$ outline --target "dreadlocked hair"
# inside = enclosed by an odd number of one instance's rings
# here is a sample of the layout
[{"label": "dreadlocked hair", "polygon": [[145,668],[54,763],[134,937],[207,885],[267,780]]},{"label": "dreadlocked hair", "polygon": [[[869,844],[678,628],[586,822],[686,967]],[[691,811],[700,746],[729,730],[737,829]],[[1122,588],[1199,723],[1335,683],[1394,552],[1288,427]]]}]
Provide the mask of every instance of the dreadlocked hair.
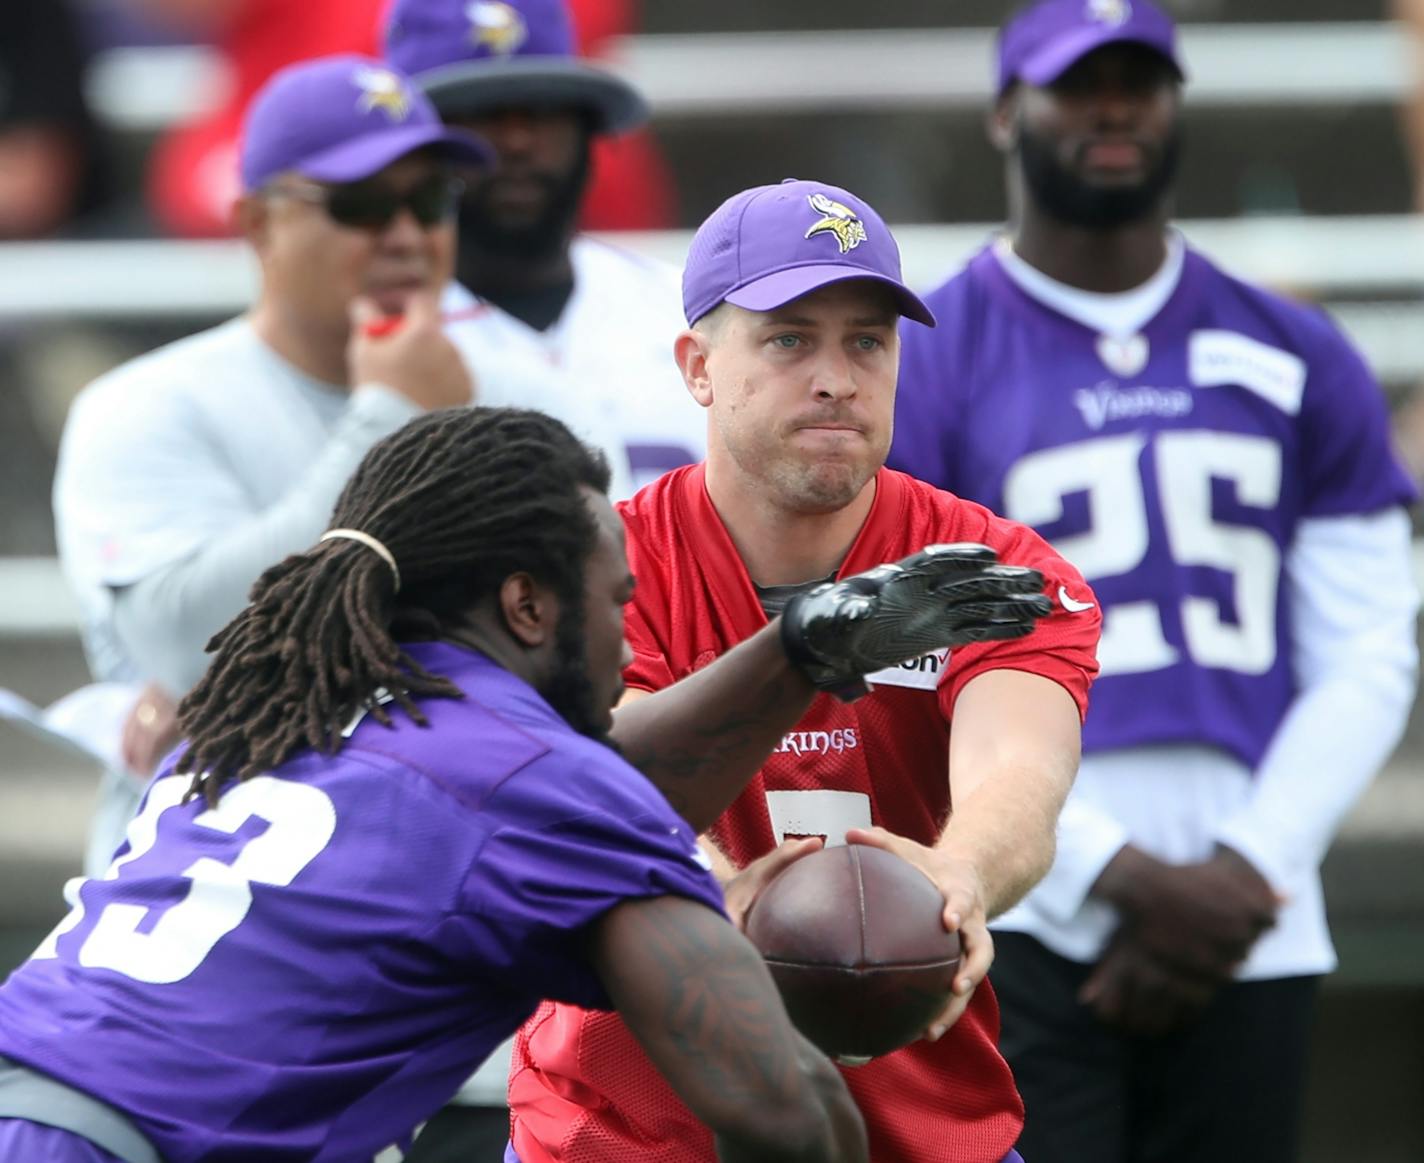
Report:
[{"label": "dreadlocked hair", "polygon": [[583,445],[558,421],[539,412],[514,409],[465,408],[437,411],[413,421],[372,447],[345,488],[333,512],[332,527],[360,530],[381,542],[398,562],[400,593],[396,594],[396,573],[371,547],[349,540],[327,540],[266,570],[254,585],[247,608],[207,643],[214,656],[203,678],[179,705],[179,724],[188,742],[182,769],[194,773],[190,792],[215,805],[223,783],[272,769],[303,748],[335,754],[353,717],[364,709],[388,727],[392,719],[376,697],[383,691],[417,723],[428,723],[415,699],[462,696],[452,681],[425,670],[397,645],[391,628],[398,621],[422,626],[426,638],[438,635],[440,623],[495,593],[509,575],[523,570],[575,605],[582,602],[583,574],[598,533],[579,486],[607,493],[610,473],[602,454]]}]

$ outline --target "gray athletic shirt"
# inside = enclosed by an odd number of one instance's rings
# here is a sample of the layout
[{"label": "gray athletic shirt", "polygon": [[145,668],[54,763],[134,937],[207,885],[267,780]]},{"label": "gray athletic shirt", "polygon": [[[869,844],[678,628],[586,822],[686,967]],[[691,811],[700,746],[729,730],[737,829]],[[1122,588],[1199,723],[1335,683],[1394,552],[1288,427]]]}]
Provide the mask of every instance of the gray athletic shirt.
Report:
[{"label": "gray athletic shirt", "polygon": [[326,526],[338,494],[369,447],[421,412],[418,407],[390,389],[373,384],[348,391],[305,376],[264,344],[244,317],[141,356],[93,382],[76,399],[64,431],[53,493],[61,565],[82,606],[84,644],[96,678],[156,679],[172,692],[185,692],[203,673],[207,640],[242,608],[252,583],[266,567],[312,544]]},{"label": "gray athletic shirt", "polygon": [[[195,684],[208,663],[203,647],[244,605],[252,584],[265,568],[311,545],[326,527],[340,491],[370,446],[422,412],[405,397],[379,384],[351,390],[308,377],[267,347],[244,316],[144,355],[97,379],[79,395],[65,424],[53,500],[62,566],[83,607],[85,645],[93,672],[100,679],[155,680],[179,695]],[[596,401],[515,363],[498,352],[489,352],[475,371],[477,398],[541,410],[564,421],[580,438],[606,451],[615,499],[632,492],[627,453]]]}]

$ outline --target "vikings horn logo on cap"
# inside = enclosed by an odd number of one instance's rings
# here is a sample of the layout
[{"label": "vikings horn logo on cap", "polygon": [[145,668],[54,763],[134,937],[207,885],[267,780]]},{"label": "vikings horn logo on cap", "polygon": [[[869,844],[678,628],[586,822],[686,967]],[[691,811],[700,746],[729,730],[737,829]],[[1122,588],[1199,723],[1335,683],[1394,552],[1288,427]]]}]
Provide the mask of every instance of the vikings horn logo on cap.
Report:
[{"label": "vikings horn logo on cap", "polygon": [[807,240],[820,233],[831,233],[835,237],[840,253],[845,254],[867,240],[865,225],[855,211],[820,192],[806,196],[811,209],[823,216],[807,230],[804,236]]},{"label": "vikings horn logo on cap", "polygon": [[476,0],[465,7],[465,14],[471,25],[471,37],[476,46],[485,46],[494,56],[508,56],[516,52],[527,39],[529,32],[528,27],[521,13],[509,4],[498,0]]},{"label": "vikings horn logo on cap", "polygon": [[364,67],[354,73],[353,81],[363,91],[358,103],[359,112],[366,113],[378,108],[384,111],[392,121],[404,121],[410,113],[410,97],[401,79],[393,71]]},{"label": "vikings horn logo on cap", "polygon": [[1112,27],[1118,27],[1126,23],[1131,16],[1132,12],[1129,0],[1087,0],[1087,19]]}]

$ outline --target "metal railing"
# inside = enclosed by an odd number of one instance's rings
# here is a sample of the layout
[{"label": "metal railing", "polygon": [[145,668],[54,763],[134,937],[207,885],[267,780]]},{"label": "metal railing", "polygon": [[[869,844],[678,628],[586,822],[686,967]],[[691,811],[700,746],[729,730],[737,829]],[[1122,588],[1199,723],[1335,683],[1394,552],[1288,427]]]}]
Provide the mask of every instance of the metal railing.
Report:
[{"label": "metal railing", "polygon": [[[636,35],[613,41],[606,63],[644,91],[658,118],[692,118],[785,111],[981,107],[990,95],[993,30],[984,28]],[[1409,40],[1400,25],[1382,21],[1332,23],[1185,25],[1181,33],[1194,107],[1244,104],[1306,106],[1397,102],[1413,82]],[[97,57],[88,88],[95,107],[111,127],[149,132],[221,101],[227,80],[217,58],[202,46],[112,48]]]}]

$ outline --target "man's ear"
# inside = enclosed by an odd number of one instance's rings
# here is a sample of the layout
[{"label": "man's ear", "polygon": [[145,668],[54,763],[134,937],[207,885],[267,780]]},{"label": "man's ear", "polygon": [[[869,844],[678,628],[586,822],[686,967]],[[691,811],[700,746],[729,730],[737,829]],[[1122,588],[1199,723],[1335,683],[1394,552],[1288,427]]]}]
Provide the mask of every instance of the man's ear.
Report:
[{"label": "man's ear", "polygon": [[674,356],[689,392],[700,406],[709,407],[712,401],[712,387],[707,365],[711,350],[711,342],[708,335],[694,328],[688,328],[679,333],[674,343]]},{"label": "man's ear", "polygon": [[267,249],[271,223],[272,208],[269,200],[257,194],[245,193],[234,202],[231,213],[231,221],[236,232],[242,236],[260,257]]},{"label": "man's ear", "polygon": [[1015,85],[997,99],[986,117],[986,130],[989,141],[999,152],[1008,154],[1016,148],[1018,137],[1018,91]]},{"label": "man's ear", "polygon": [[518,572],[508,576],[501,585],[498,595],[500,611],[508,630],[525,648],[536,649],[553,641],[559,613],[558,601],[552,589],[538,582],[525,572]]}]

